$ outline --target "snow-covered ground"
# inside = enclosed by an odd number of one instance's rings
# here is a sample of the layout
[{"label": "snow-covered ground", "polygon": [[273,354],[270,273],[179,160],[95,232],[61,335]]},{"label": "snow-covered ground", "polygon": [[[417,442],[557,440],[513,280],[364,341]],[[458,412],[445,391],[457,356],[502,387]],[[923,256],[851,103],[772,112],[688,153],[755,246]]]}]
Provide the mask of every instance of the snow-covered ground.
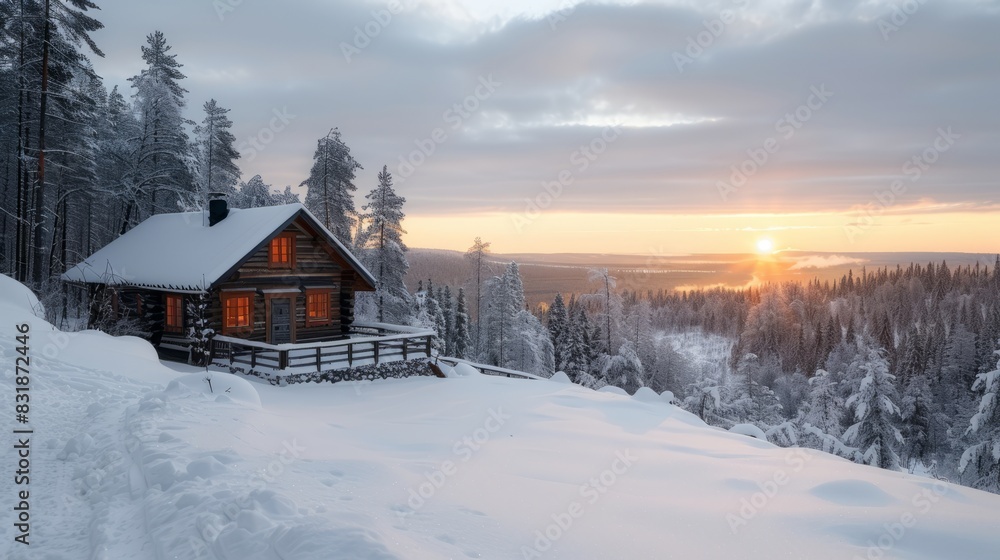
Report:
[{"label": "snow-covered ground", "polygon": [[[1000,539],[996,529],[1000,497],[924,478],[861,466],[818,452],[779,448],[747,436],[711,429],[691,415],[644,392],[639,398],[583,389],[563,382],[484,377],[479,375],[281,387],[252,383],[234,376],[160,364],[144,341],[111,338],[99,333],[61,334],[30,313],[21,287],[0,276],[0,341],[7,449],[12,444],[14,377],[16,323],[31,323],[31,419],[30,546],[17,543],[13,508],[0,509],[2,559],[324,559],[559,558],[563,559],[676,558],[829,558],[996,559]],[[15,501],[13,453],[4,451],[0,481],[2,504]]]}]

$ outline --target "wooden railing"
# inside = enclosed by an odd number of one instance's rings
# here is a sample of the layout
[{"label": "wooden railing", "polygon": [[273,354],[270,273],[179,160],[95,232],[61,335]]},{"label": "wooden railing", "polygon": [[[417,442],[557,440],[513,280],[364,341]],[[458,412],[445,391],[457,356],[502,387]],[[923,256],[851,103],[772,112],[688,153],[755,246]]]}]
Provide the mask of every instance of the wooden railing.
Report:
[{"label": "wooden railing", "polygon": [[214,337],[210,360],[213,364],[241,368],[247,371],[324,371],[350,368],[350,367],[431,356],[431,342],[435,333],[430,330],[378,323],[357,323],[352,326],[351,336],[342,340],[293,344],[271,344],[218,335]]},{"label": "wooden railing", "polygon": [[437,359],[451,366],[455,366],[460,363],[465,364],[477,370],[481,373],[486,375],[501,376],[510,378],[525,379],[544,379],[544,378],[531,374],[505,368],[472,362],[466,360],[450,357],[441,356]]}]

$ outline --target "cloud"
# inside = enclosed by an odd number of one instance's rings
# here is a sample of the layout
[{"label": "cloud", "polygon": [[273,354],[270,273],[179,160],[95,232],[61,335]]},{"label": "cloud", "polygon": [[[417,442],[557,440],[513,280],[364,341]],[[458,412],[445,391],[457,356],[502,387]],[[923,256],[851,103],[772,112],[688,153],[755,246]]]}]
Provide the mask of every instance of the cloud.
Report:
[{"label": "cloud", "polygon": [[818,269],[849,265],[860,264],[868,262],[864,259],[839,255],[831,255],[827,256],[817,255],[811,255],[804,257],[791,257],[795,262],[788,270]]},{"label": "cloud", "polygon": [[[750,2],[578,4],[554,28],[539,9],[517,13],[524,1],[494,11],[461,1],[410,2],[348,63],[339,45],[351,43],[386,3],[314,0],[239,3],[222,21],[204,0],[103,0],[100,18],[107,27],[95,36],[109,56],[94,65],[113,84],[128,90],[127,77],[139,71],[144,34],[162,28],[188,75],[189,117],[200,121],[200,105],[212,96],[231,111],[238,140],[257,133],[279,107],[299,117],[252,161],[240,162],[245,178],[257,173],[276,186],[297,185],[308,173],[316,140],[336,125],[364,168],[356,180],[361,196],[376,184],[375,175],[384,163],[398,175],[399,164],[440,127],[448,135],[407,180],[396,181],[410,213],[518,212],[564,169],[572,170],[574,179],[550,210],[573,212],[713,213],[849,211],[904,176],[903,165],[933,142],[938,128],[950,126],[963,137],[896,201],[903,207],[927,199],[942,204],[977,204],[996,198],[995,155],[1000,149],[999,73],[995,71],[995,53],[1000,51],[1000,12],[991,4],[965,1],[926,3],[885,41],[876,22],[891,15],[892,2]],[[780,149],[736,192],[723,201],[715,187],[770,138],[780,140]],[[723,9],[732,9],[736,18],[681,72],[673,62]],[[824,84],[835,95],[786,139],[777,129],[779,121],[809,102],[810,88]],[[444,114],[474,92],[481,77],[492,75],[502,85],[453,129]],[[613,122],[623,123],[623,135],[584,169],[571,158]]]}]

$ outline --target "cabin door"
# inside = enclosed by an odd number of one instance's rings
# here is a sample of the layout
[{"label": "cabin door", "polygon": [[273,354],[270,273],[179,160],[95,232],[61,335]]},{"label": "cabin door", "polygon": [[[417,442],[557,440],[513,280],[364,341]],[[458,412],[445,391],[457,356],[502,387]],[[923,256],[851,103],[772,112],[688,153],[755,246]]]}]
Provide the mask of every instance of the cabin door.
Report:
[{"label": "cabin door", "polygon": [[270,338],[271,344],[291,343],[291,307],[289,298],[275,298],[270,300],[271,304],[271,313]]}]

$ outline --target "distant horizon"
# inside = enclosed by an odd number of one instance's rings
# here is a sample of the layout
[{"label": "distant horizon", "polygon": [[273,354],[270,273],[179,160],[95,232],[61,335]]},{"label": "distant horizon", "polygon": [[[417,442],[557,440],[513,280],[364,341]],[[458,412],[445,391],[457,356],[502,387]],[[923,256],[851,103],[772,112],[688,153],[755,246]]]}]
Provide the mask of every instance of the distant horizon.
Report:
[{"label": "distant horizon", "polygon": [[[834,254],[848,253],[853,254],[892,254],[903,253],[950,254],[987,255],[1000,255],[1000,249],[994,252],[986,251],[917,251],[817,251],[803,249],[788,249],[784,250],[776,250],[774,254],[789,253]],[[617,252],[613,253],[577,251],[533,252],[520,251],[510,252],[490,251],[494,255],[599,255],[640,257],[649,256],[649,253],[637,253]],[[657,255],[667,257],[681,257],[703,255],[735,256],[740,255],[755,255],[754,250],[744,252],[696,252],[665,254]],[[408,250],[419,251],[444,251],[464,253],[465,250],[452,249],[437,247],[415,246],[408,246]]]},{"label": "distant horizon", "polygon": [[[883,269],[907,268],[911,264],[926,267],[929,263],[938,266],[944,261],[951,270],[978,266],[992,272],[999,253],[935,252],[826,252],[789,251],[766,255],[751,253],[695,253],[679,255],[658,255],[594,253],[493,253],[490,260],[494,268],[489,274],[497,274],[505,262],[514,261],[519,264],[529,305],[550,303],[555,294],[589,293],[598,288],[588,279],[588,269],[608,268],[620,288],[644,293],[648,291],[694,291],[718,288],[740,290],[785,282],[808,283],[816,280],[833,282],[853,273],[856,278],[864,268],[871,272]],[[411,265],[406,277],[407,288],[415,292],[419,282],[431,279],[437,284],[470,287],[471,269],[461,250],[412,248],[408,260]]]}]

